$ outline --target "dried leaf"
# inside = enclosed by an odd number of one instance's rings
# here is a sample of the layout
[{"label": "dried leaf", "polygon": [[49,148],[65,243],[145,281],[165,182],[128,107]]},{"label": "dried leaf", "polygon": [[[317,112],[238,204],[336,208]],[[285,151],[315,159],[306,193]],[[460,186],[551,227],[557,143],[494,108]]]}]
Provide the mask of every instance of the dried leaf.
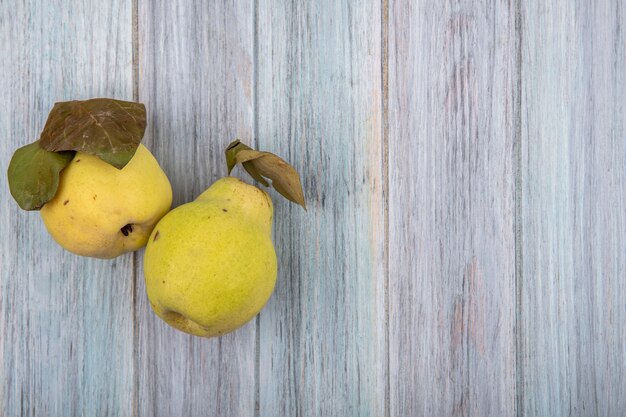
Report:
[{"label": "dried leaf", "polygon": [[[267,187],[271,186],[257,171],[253,164],[247,161],[249,159],[253,159],[261,155],[262,153],[254,150],[238,140],[236,140],[229,145],[226,150],[225,153],[229,175],[237,163],[241,163],[245,170],[257,181]],[[253,152],[247,159],[244,158],[242,152],[247,151]]]},{"label": "dried leaf", "polygon": [[264,179],[267,178],[272,181],[271,185],[282,195],[289,200],[298,204],[306,209],[304,195],[299,175],[295,168],[279,157],[271,153],[258,151],[254,150],[237,140],[230,144],[225,151],[229,174],[235,165],[240,163],[253,178],[268,187],[269,183]]},{"label": "dried leaf", "polygon": [[227,161],[228,174],[230,174],[232,170],[235,166],[237,162],[236,157],[237,153],[242,150],[250,150],[251,148],[245,145],[238,140],[234,140],[226,149],[225,151],[226,163]]},{"label": "dried leaf", "polygon": [[248,161],[247,162],[243,162],[242,165],[247,172],[257,181],[264,185],[264,186],[269,187],[270,185],[268,181],[264,179],[261,175],[256,169],[253,163],[252,163]]},{"label": "dried leaf", "polygon": [[71,151],[63,152],[51,152],[40,148],[39,140],[16,150],[9,164],[7,175],[11,194],[21,208],[25,210],[37,210],[53,198],[58,189],[60,173],[74,156],[75,152]]},{"label": "dried leaf", "polygon": [[299,175],[294,168],[276,155],[269,153],[263,153],[263,155],[250,161],[250,162],[261,175],[272,180],[272,186],[282,195],[289,200],[294,202],[306,209],[305,200]]},{"label": "dried leaf", "polygon": [[82,101],[72,101],[56,103],[50,113],[40,138],[41,147],[49,151],[78,151],[96,155],[106,162],[120,169],[124,167],[133,156],[144,134],[146,126],[146,115],[145,106],[141,103],[123,101],[105,98],[98,98]]}]

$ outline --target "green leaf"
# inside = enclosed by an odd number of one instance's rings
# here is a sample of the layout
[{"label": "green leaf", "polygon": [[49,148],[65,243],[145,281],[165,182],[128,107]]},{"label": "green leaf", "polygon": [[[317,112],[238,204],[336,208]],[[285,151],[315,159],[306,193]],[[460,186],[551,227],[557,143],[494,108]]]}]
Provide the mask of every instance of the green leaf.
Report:
[{"label": "green leaf", "polygon": [[41,147],[51,152],[66,151],[77,151],[96,155],[106,162],[120,169],[130,161],[143,137],[146,126],[146,115],[145,106],[141,103],[123,101],[106,98],[89,99],[91,100],[60,102],[56,103],[50,113],[40,138]]},{"label": "green leaf", "polygon": [[25,210],[37,210],[54,197],[58,189],[60,173],[72,159],[75,153],[71,151],[65,152],[50,152],[41,148],[39,140],[16,150],[9,164],[8,171],[8,181],[11,194],[21,208]]},{"label": "green leaf", "polygon": [[295,168],[276,155],[268,152],[256,151],[237,140],[229,145],[225,152],[226,159],[229,175],[236,164],[241,164],[252,177],[264,185],[269,187],[269,183],[264,179],[267,178],[272,181],[271,185],[282,195],[289,200],[302,206],[306,210],[304,195],[299,175]]}]

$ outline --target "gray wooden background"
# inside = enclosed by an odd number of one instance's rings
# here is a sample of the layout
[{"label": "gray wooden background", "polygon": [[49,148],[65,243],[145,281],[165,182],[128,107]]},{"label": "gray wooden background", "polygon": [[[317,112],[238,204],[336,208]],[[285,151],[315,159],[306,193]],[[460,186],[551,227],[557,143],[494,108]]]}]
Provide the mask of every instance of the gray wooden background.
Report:
[{"label": "gray wooden background", "polygon": [[222,151],[235,137],[284,156],[302,173],[309,212],[276,197],[274,238],[279,258],[279,275],[275,294],[258,317],[237,332],[211,340],[191,337],[167,327],[151,311],[144,292],[141,252],[106,261],[81,258],[63,251],[47,234],[37,213],[21,212],[10,197],[5,177],[0,188],[0,413],[7,416],[626,416],[626,4],[620,0],[475,0],[200,1],[168,0],[52,1],[0,0],[0,169],[5,172],[13,149],[35,140],[54,101],[106,96],[145,102],[150,123],[144,140],[172,180],[175,206],[192,199],[226,172]]}]

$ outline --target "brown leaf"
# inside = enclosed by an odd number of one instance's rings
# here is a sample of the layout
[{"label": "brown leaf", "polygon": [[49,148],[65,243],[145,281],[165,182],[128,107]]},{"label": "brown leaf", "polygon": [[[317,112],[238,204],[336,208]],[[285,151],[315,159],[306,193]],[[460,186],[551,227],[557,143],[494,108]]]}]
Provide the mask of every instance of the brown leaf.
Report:
[{"label": "brown leaf", "polygon": [[96,155],[106,162],[120,169],[124,167],[132,157],[143,137],[146,126],[146,115],[145,106],[141,103],[123,101],[106,98],[97,98],[83,101],[72,101],[55,103],[40,137],[40,144],[42,148],[52,152],[63,151],[78,151]]},{"label": "brown leaf", "polygon": [[247,161],[242,163],[242,165],[247,172],[257,181],[264,185],[264,186],[269,187],[270,183],[266,180],[261,175],[257,170],[254,165],[251,161]]},{"label": "brown leaf", "polygon": [[237,140],[231,143],[227,148],[225,152],[229,173],[236,164],[242,164],[248,173],[255,179],[266,186],[270,184],[264,179],[267,178],[271,180],[271,185],[282,195],[289,200],[302,206],[306,210],[305,199],[299,175],[295,168],[279,157],[271,153],[258,151],[254,150]]}]

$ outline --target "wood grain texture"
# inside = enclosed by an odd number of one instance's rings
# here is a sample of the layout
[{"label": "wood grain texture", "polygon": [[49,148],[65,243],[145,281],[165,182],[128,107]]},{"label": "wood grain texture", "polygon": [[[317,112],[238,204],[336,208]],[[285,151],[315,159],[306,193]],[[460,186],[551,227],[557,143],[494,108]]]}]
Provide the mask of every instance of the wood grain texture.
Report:
[{"label": "wood grain texture", "polygon": [[[0,414],[4,416],[128,416],[132,414],[133,351],[133,300],[132,255],[125,255],[112,262],[82,258],[64,251],[47,233],[38,213],[21,211],[10,196],[5,175],[0,190],[0,345]],[[0,171],[5,173],[13,151],[37,138],[55,101],[103,96],[111,96],[122,99],[132,99],[131,3],[124,0],[113,0],[105,2],[81,2],[61,1],[47,2],[45,8],[38,2],[0,2],[0,93],[4,107],[0,117]]]},{"label": "wood grain texture", "polygon": [[145,140],[172,181],[175,206],[190,201],[226,172],[222,149],[235,137],[285,157],[301,172],[309,209],[307,213],[270,190],[275,204],[274,239],[280,263],[275,295],[257,318],[235,333],[209,340],[188,336],[169,327],[153,314],[145,294],[141,252],[108,261],[80,258],[64,251],[50,239],[37,213],[22,212],[10,196],[5,177],[0,191],[0,416],[579,416],[626,416],[626,6],[620,0],[531,2],[370,0],[313,2],[144,0],[18,2],[0,1],[0,95],[6,107],[0,114],[0,170],[5,173],[13,150],[36,139],[54,101],[102,96],[144,101],[149,113]]},{"label": "wood grain texture", "polygon": [[556,1],[522,3],[522,156],[522,272],[520,347],[520,413],[530,416],[626,416],[626,61],[626,9],[623,1],[590,2],[579,1],[563,3]]},{"label": "wood grain texture", "polygon": [[[254,10],[252,1],[164,1],[140,1],[138,12],[139,44],[139,99],[146,104],[148,111],[148,126],[145,142],[159,160],[170,179],[174,190],[174,206],[192,201],[213,182],[227,173],[223,152],[228,143],[235,138],[249,139],[253,137],[253,78]],[[138,416],[253,416],[255,411],[255,354],[256,330],[254,321],[232,334],[209,340],[190,336],[174,330],[153,314],[146,296],[142,270],[143,260],[140,254],[137,272],[137,385],[136,412]]]},{"label": "wood grain texture", "polygon": [[258,147],[286,157],[302,175],[308,211],[288,202],[272,190],[275,207],[275,241],[279,262],[279,275],[275,293],[260,317],[260,351],[259,356],[260,416],[385,416],[386,367],[384,284],[384,224],[381,59],[381,10],[379,1],[352,2],[348,1],[296,2],[274,2],[261,0],[258,4],[256,105]]},{"label": "wood grain texture", "polygon": [[485,1],[421,2],[389,0],[388,70],[389,198],[389,294],[390,416],[515,416],[515,272],[514,209],[514,100],[516,65],[515,11],[509,3]]}]

